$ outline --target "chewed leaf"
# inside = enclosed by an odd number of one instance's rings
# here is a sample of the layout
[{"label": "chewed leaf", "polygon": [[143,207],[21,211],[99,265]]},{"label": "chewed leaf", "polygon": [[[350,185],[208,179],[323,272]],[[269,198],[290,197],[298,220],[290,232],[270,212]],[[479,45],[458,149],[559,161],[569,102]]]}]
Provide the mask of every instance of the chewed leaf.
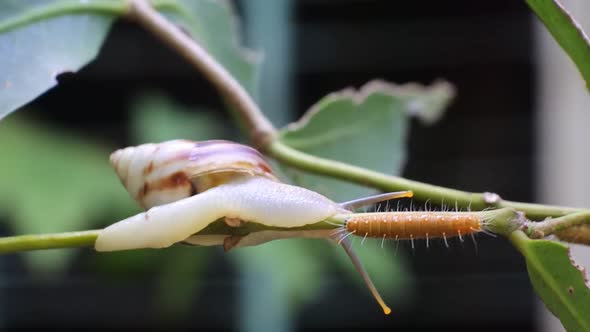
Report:
[{"label": "chewed leaf", "polygon": [[[298,150],[314,155],[345,162],[388,174],[399,175],[405,162],[405,141],[411,116],[418,116],[423,122],[431,123],[438,119],[454,95],[454,88],[447,82],[438,82],[428,87],[421,86],[417,84],[396,85],[381,81],[371,81],[357,91],[349,89],[326,96],[310,109],[299,122],[290,125],[281,131],[280,138],[284,143]],[[338,180],[305,174],[298,179],[299,184],[319,191],[338,202],[372,194],[373,190]]]},{"label": "chewed leaf", "polygon": [[397,90],[397,94],[406,102],[405,106],[409,114],[418,118],[425,124],[432,124],[439,120],[443,115],[446,108],[456,94],[455,89],[452,85],[445,81],[437,81],[430,86],[425,87],[415,84],[407,84],[401,87]]},{"label": "chewed leaf", "polygon": [[114,16],[103,13],[81,13],[58,16],[60,5],[65,5],[67,1],[9,1],[0,5],[0,119],[32,100],[57,84],[57,76],[65,72],[75,72],[92,60],[97,54],[112,24]]},{"label": "chewed leaf", "polygon": [[569,331],[590,331],[590,294],[584,269],[574,263],[567,246],[553,241],[541,240],[531,240],[523,233],[518,231],[511,234],[511,239],[520,252],[524,255],[530,279],[536,292],[541,298],[549,310],[560,319],[565,328]]}]

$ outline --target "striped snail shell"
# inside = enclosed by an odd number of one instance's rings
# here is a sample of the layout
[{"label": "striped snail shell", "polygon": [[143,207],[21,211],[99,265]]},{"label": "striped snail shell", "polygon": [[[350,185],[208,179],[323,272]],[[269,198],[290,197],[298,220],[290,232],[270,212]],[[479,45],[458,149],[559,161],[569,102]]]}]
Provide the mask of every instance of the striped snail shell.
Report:
[{"label": "striped snail shell", "polygon": [[179,140],[173,140],[160,143],[148,143],[118,150],[111,154],[110,161],[122,183],[134,199],[145,209],[177,201],[204,191],[211,188],[243,176],[261,176],[278,182],[265,158],[255,149],[241,144],[222,140],[199,141]]}]

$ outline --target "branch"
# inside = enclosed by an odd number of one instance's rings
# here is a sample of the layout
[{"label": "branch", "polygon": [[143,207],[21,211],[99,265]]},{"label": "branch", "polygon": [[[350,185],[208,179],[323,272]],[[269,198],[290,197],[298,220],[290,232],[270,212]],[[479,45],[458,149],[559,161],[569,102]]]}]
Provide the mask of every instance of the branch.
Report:
[{"label": "branch", "polygon": [[568,215],[553,219],[550,218],[541,222],[527,222],[524,229],[529,237],[537,239],[545,237],[575,226],[589,224],[590,222],[590,211],[583,211],[575,213],[569,214]]},{"label": "branch", "polygon": [[[0,254],[37,250],[94,246],[96,240],[101,230],[89,230],[87,231],[69,232],[48,234],[28,235],[5,237],[0,237]],[[300,230],[311,231],[322,231],[340,227],[334,223],[340,221],[339,219],[330,219],[325,222],[321,221],[317,223],[293,228],[287,228],[268,226],[253,222],[248,222],[239,227],[229,227],[222,218],[212,223],[202,230],[194,235],[213,235],[236,236],[244,236],[254,232],[267,231],[284,231],[291,232]]]},{"label": "branch", "polygon": [[24,251],[45,249],[68,248],[88,246],[94,245],[95,240],[98,236],[99,230],[87,230],[89,231],[72,232],[49,234],[16,236],[0,238],[0,254]]},{"label": "branch", "polygon": [[146,29],[151,32],[176,51],[203,74],[228,100],[235,109],[241,121],[245,124],[251,140],[255,146],[263,146],[275,137],[277,131],[272,124],[264,115],[248,93],[230,73],[220,64],[202,47],[175,25],[160,14],[145,0],[131,0],[128,17],[135,20]]},{"label": "branch", "polygon": [[[222,219],[213,222],[194,235],[222,235],[228,237],[241,237],[258,232],[265,231],[287,232],[284,236],[276,237],[281,239],[301,236],[299,231],[308,231],[308,237],[314,230],[319,237],[330,236],[325,231],[341,229],[349,219],[358,216],[369,215],[374,218],[386,220],[385,215],[397,214],[402,215],[408,212],[394,212],[352,213],[342,213],[336,214],[323,221],[298,227],[283,227],[269,226],[254,222],[246,222],[238,227],[231,227]],[[101,231],[97,230],[88,230],[90,231],[70,232],[49,234],[16,236],[0,238],[0,254],[34,250],[81,247],[88,246],[93,246]],[[462,212],[466,214],[477,215],[484,224],[486,230],[506,236],[515,230],[521,224],[518,213],[513,209],[505,208],[478,212]]]},{"label": "branch", "polygon": [[462,208],[467,208],[475,210],[482,210],[489,207],[503,208],[509,207],[526,213],[528,218],[541,219],[550,216],[562,216],[574,212],[584,211],[585,210],[574,208],[508,201],[502,200],[497,194],[489,193],[474,193],[423,183],[381,173],[344,163],[310,155],[294,149],[277,140],[272,142],[267,148],[266,152],[273,157],[286,164],[303,170],[336,178],[386,191],[410,190],[414,193],[414,197],[422,201],[430,200],[441,204],[456,205]]}]

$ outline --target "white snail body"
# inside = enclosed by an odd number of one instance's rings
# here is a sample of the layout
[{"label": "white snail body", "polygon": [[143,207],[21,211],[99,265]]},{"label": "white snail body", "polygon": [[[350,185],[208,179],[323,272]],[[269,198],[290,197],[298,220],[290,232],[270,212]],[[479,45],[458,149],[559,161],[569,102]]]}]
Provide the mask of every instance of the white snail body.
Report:
[{"label": "white snail body", "polygon": [[214,140],[197,142],[186,140],[173,140],[160,143],[148,143],[115,151],[110,158],[111,163],[124,186],[137,202],[145,209],[173,202],[200,193],[218,185],[229,182],[235,178],[245,175],[252,176],[260,176],[276,180],[268,164],[257,150],[244,145],[222,140]]},{"label": "white snail body", "polygon": [[[268,230],[255,232],[244,236],[218,235],[194,235],[222,217],[229,226],[238,227],[245,221],[284,228],[292,228],[317,223],[341,212],[349,213],[348,209],[397,197],[410,197],[407,192],[383,194],[338,204],[313,191],[282,183],[273,175],[269,166],[259,152],[252,148],[228,141],[211,141],[195,142],[184,140],[174,140],[156,144],[150,143],[118,150],[111,155],[110,161],[124,186],[138,203],[148,211],[130,217],[108,226],[99,233],[95,245],[96,251],[109,251],[148,248],[164,248],[179,242],[202,245],[224,245],[225,250],[235,247],[261,244],[272,240],[292,237],[333,238],[334,230]],[[352,249],[349,240],[344,236],[338,239],[386,314],[391,311],[385,304]]]},{"label": "white snail body", "polygon": [[102,230],[94,244],[97,251],[107,251],[146,248],[162,248],[185,240],[220,218],[260,223],[264,225],[290,228],[316,223],[342,211],[338,204],[313,191],[279,182],[264,159],[256,150],[240,144],[224,141],[193,142],[181,140],[176,140],[155,144],[146,144],[116,151],[111,156],[111,162],[122,182],[138,203],[149,210],[118,222]]}]

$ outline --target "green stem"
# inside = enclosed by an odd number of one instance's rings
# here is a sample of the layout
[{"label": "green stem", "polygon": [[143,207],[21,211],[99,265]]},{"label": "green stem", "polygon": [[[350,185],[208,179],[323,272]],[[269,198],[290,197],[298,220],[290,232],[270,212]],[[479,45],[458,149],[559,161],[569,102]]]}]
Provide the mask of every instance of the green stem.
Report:
[{"label": "green stem", "polygon": [[20,15],[0,23],[0,33],[17,28],[21,26],[63,15],[72,14],[94,13],[101,14],[107,14],[121,16],[127,12],[129,5],[126,1],[91,1],[84,3],[78,0],[73,1],[57,1],[41,6],[36,6],[31,9],[25,11]]},{"label": "green stem", "polygon": [[24,251],[45,249],[70,248],[88,246],[93,246],[100,230],[87,230],[89,231],[70,232],[49,234],[33,235],[26,235],[0,238],[0,254]]},{"label": "green stem", "polygon": [[[46,234],[14,236],[8,237],[0,237],[0,254],[19,252],[23,251],[80,247],[89,246],[93,246],[101,230],[89,230],[85,231]],[[238,227],[230,227],[222,220],[215,221],[195,235],[209,235],[244,236],[251,233],[262,231],[298,231],[302,230],[309,231],[319,231],[337,228],[338,226],[334,225],[334,220],[329,219],[328,222],[320,222],[300,227],[290,228],[273,227],[251,222],[246,223],[242,226]]]},{"label": "green stem", "polygon": [[250,95],[230,73],[198,43],[162,15],[146,0],[130,0],[131,6],[127,17],[136,21],[183,57],[206,77],[229,102],[234,107],[237,114],[247,130],[251,141],[257,146],[264,146],[276,136],[276,130],[271,122],[266,118]]},{"label": "green stem", "polygon": [[518,251],[526,257],[525,252],[526,254],[526,243],[531,240],[530,239],[525,233],[519,230],[510,233],[508,237],[508,238],[512,244],[516,247]]},{"label": "green stem", "polygon": [[550,219],[540,222],[527,222],[525,225],[527,235],[532,238],[542,238],[570,227],[590,223],[590,211],[582,211],[563,216],[558,218]]},{"label": "green stem", "polygon": [[[0,254],[34,250],[81,247],[93,245],[101,230],[90,230],[88,231],[70,232],[49,234],[16,236],[0,238]],[[316,231],[320,232],[341,227],[351,217],[362,215],[376,216],[390,214],[402,214],[406,212],[378,212],[374,213],[353,213],[337,214],[323,221],[299,227],[285,228],[265,225],[253,222],[247,222],[239,227],[231,227],[226,224],[223,219],[213,222],[195,235],[245,236],[251,233],[263,231],[284,231],[288,232],[299,231]],[[509,236],[522,223],[516,211],[512,207],[471,213],[478,215],[480,219],[486,221],[486,229],[498,234]],[[573,214],[567,217],[552,220],[551,227],[548,222],[538,224],[558,230],[560,223],[564,227],[582,223],[583,217],[590,218],[590,211],[583,214]]]},{"label": "green stem", "polygon": [[291,166],[313,173],[329,176],[386,191],[412,190],[416,198],[423,201],[430,200],[437,203],[452,205],[456,205],[463,208],[470,208],[474,210],[480,210],[490,207],[495,207],[499,208],[508,207],[525,212],[528,218],[541,219],[550,216],[559,216],[584,210],[575,208],[508,201],[504,201],[494,194],[490,193],[472,193],[414,181],[373,171],[337,161],[325,159],[307,154],[294,149],[276,139],[267,146],[265,152],[276,159]]}]

